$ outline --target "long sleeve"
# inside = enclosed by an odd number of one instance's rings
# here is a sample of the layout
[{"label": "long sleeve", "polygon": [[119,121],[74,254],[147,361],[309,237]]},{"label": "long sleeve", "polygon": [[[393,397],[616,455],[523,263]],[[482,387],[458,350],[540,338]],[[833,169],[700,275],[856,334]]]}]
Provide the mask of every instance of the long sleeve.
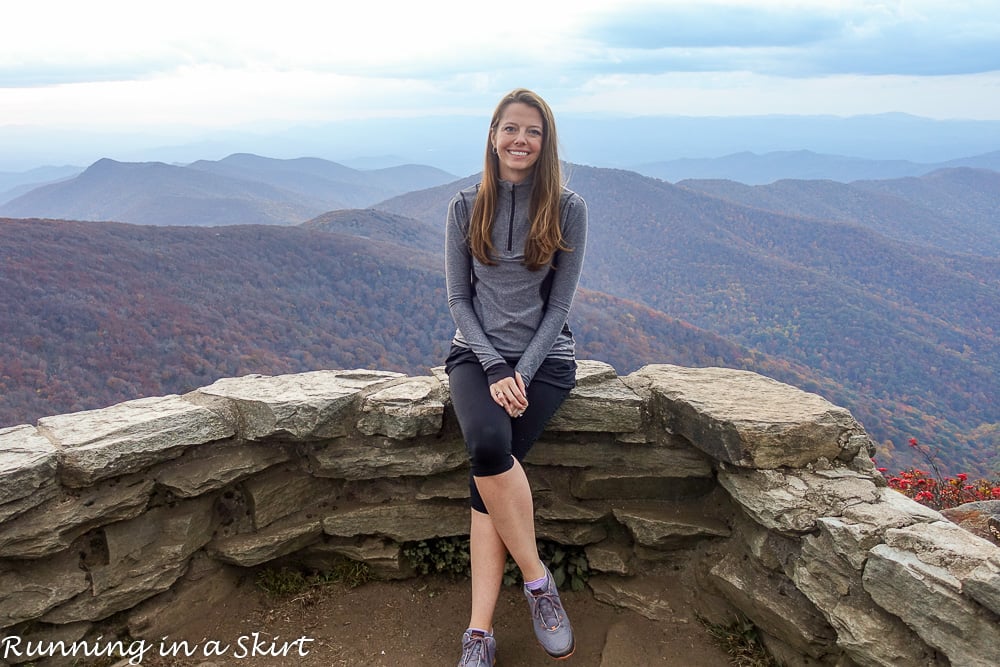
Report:
[{"label": "long sleeve", "polygon": [[562,215],[563,219],[562,226],[564,244],[571,250],[558,252],[554,260],[555,266],[551,288],[543,317],[536,331],[515,369],[522,377],[526,383],[530,382],[538,368],[552,349],[567,320],[578,286],[583,266],[587,236],[588,213],[585,201],[576,194],[571,194],[563,206]]},{"label": "long sleeve", "polygon": [[473,299],[473,260],[468,241],[468,228],[471,202],[467,199],[467,193],[463,191],[455,196],[449,206],[446,224],[445,243],[445,261],[446,283],[449,309],[462,339],[476,355],[485,370],[500,364],[507,364],[491,343],[475,310]]}]

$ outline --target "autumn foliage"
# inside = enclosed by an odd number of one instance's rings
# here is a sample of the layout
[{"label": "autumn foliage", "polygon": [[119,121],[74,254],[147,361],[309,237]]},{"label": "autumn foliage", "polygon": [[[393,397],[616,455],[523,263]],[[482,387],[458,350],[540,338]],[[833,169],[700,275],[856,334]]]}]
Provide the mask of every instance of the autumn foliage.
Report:
[{"label": "autumn foliage", "polygon": [[989,480],[983,478],[972,482],[966,473],[958,473],[953,476],[942,476],[937,455],[929,446],[922,444],[915,438],[910,438],[909,445],[927,464],[930,470],[914,467],[902,471],[895,475],[888,475],[886,467],[878,469],[887,480],[889,487],[898,491],[924,505],[937,510],[952,508],[970,502],[990,500],[1000,500],[1000,477]]}]

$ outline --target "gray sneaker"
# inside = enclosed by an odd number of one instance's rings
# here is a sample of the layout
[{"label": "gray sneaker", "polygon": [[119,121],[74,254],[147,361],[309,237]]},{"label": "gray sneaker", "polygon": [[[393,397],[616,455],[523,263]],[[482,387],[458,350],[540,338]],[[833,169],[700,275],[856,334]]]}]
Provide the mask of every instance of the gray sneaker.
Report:
[{"label": "gray sneaker", "polygon": [[484,635],[478,632],[466,631],[463,636],[462,649],[462,656],[457,667],[492,667],[495,663],[496,643],[492,633]]},{"label": "gray sneaker", "polygon": [[567,658],[574,652],[575,642],[572,627],[564,609],[550,571],[545,566],[546,582],[545,587],[539,591],[533,592],[524,585],[524,594],[530,606],[533,626],[536,638],[549,655],[557,659]]}]

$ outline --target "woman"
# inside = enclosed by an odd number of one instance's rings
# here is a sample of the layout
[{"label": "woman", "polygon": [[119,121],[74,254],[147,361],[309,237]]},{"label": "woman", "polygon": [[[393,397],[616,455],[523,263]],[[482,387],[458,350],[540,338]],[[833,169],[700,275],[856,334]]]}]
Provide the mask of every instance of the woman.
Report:
[{"label": "woman", "polygon": [[536,543],[532,496],[521,461],[575,384],[576,365],[573,335],[566,322],[580,276],[586,239],[587,206],[580,196],[563,187],[553,115],[547,103],[530,90],[516,89],[501,99],[490,122],[482,183],[459,192],[450,202],[446,230],[446,272],[449,307],[457,327],[446,366],[452,400],[470,456],[472,605],[469,627],[464,634],[461,667],[493,665],[496,648],[491,624],[508,552],[520,570],[536,636],[544,649],[555,658],[569,657],[575,648],[573,632],[548,568],[540,561]]}]

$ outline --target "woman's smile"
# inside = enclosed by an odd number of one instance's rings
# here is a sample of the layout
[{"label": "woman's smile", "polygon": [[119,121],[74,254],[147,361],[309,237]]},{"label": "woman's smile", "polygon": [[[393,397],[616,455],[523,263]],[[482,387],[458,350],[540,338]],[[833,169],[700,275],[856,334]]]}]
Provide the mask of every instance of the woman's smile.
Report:
[{"label": "woman's smile", "polygon": [[523,103],[512,103],[506,107],[494,132],[493,139],[498,158],[500,179],[519,184],[530,175],[541,151],[544,134],[542,117],[538,109]]}]

